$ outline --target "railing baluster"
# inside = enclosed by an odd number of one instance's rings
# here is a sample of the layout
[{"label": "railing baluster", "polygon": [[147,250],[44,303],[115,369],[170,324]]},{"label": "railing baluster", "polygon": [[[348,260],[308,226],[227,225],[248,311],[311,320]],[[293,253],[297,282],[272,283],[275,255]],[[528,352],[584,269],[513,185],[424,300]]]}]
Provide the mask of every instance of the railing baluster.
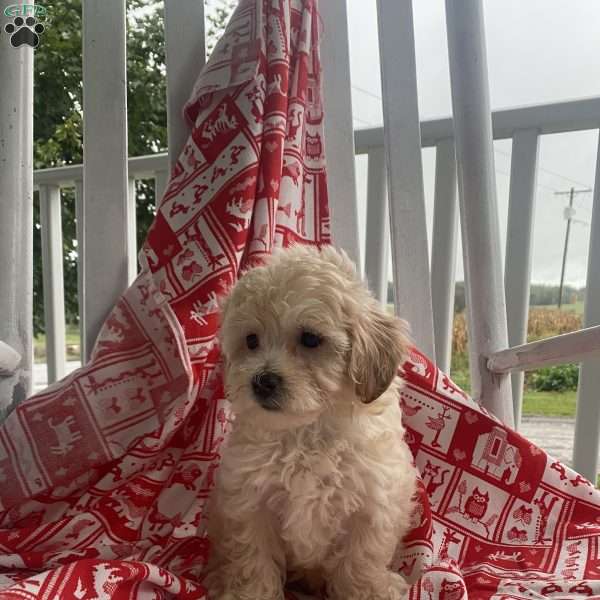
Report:
[{"label": "railing baluster", "polygon": [[493,375],[487,368],[487,356],[493,352],[507,347],[508,341],[496,193],[485,40],[482,4],[480,0],[446,0],[446,14],[453,109],[460,196],[460,213],[466,235],[462,240],[466,248],[469,283],[470,325],[469,329],[475,364],[471,364],[472,396],[508,425],[513,425],[510,380],[506,375]]},{"label": "railing baluster", "polygon": [[86,353],[91,351],[100,328],[115,302],[131,281],[128,235],[129,228],[128,219],[129,212],[127,162],[126,50],[125,37],[126,27],[125,0],[83,0],[83,13],[84,189],[85,207],[83,229],[85,240],[84,254],[85,322],[84,332]]},{"label": "railing baluster", "polygon": [[83,180],[75,180],[75,203],[76,225],[77,247],[77,279],[78,301],[79,324],[80,340],[80,359],[83,365],[89,355],[86,345],[85,326],[86,321],[85,316],[85,289],[84,284],[85,280],[84,276],[85,264],[84,258],[85,254],[84,218],[85,209],[84,205]]},{"label": "railing baluster", "polygon": [[58,185],[41,185],[39,191],[42,252],[42,265],[46,343],[47,380],[49,385],[65,376],[66,361],[65,346],[65,319],[62,238],[61,209],[61,200],[60,189]]},{"label": "railing baluster", "polygon": [[457,195],[457,183],[454,141],[451,137],[438,142],[436,149],[436,160],[431,279],[436,358],[437,366],[446,372],[450,371],[455,290],[455,276],[458,220]]},{"label": "railing baluster", "polygon": [[128,266],[129,280],[130,284],[135,279],[138,270],[137,251],[137,224],[136,211],[137,203],[135,178],[131,176],[129,178],[128,192],[127,223],[128,227],[127,234],[128,253],[127,254],[129,262]]},{"label": "railing baluster", "polygon": [[[513,136],[510,183],[508,222],[505,261],[505,284],[508,336],[510,347],[526,343],[529,307],[530,277],[532,260],[533,230],[538,154],[539,146],[537,129],[518,130]],[[511,374],[513,404],[515,428],[519,429],[521,418],[524,378],[523,371]]]},{"label": "railing baluster", "polygon": [[374,294],[383,304],[387,304],[388,279],[389,239],[389,223],[386,181],[385,155],[383,147],[369,150],[368,158],[367,222],[365,252],[365,274],[370,287]]},{"label": "railing baluster", "polygon": [[412,6],[411,0],[377,0],[381,72],[383,92],[384,137],[387,161],[388,184],[391,220],[392,253],[396,304],[396,312],[410,322],[414,340],[423,352],[433,358],[434,354],[433,323],[421,150],[417,89]]},{"label": "railing baluster", "polygon": [[325,152],[328,159],[328,179],[331,233],[335,245],[344,249],[360,270],[362,265],[360,257],[357,200],[355,177],[355,160],[351,92],[348,28],[346,0],[328,0],[320,3],[320,11],[325,30],[322,42],[321,52],[323,75],[324,106],[327,117],[324,122],[325,136]]},{"label": "railing baluster", "polygon": [[[22,357],[17,370],[10,377],[0,378],[0,422],[5,415],[7,409],[17,404],[31,393],[32,363],[33,263],[33,48],[24,43],[18,48],[11,47],[10,36],[2,34],[0,38],[0,71],[2,82],[0,86],[0,303],[0,340],[13,348]],[[0,0],[0,12],[15,2],[9,0]]]},{"label": "railing baluster", "polygon": [[[600,402],[598,402],[598,390],[600,390],[600,358],[590,358],[581,364],[577,406],[574,445],[573,462],[575,469],[591,480],[595,485],[598,469],[598,458],[600,447]],[[586,289],[584,309],[584,326],[589,327],[600,324],[600,137],[599,139],[593,200],[593,208],[590,235]]]},{"label": "railing baluster", "polygon": [[[469,300],[471,293],[469,273],[469,262],[467,252],[467,246],[465,242],[467,235],[465,221],[461,213],[461,208],[459,202],[459,223],[461,235],[461,240],[462,256],[464,276],[465,310],[467,341],[467,347],[470,375],[473,376],[474,368],[478,361],[475,345],[470,342],[472,334],[473,313],[471,304]],[[458,175],[458,168],[457,170],[457,179],[459,194],[459,198],[462,197],[462,185]],[[473,388],[473,380],[471,380],[471,391]]]},{"label": "railing baluster", "polygon": [[183,116],[182,111],[184,104],[188,101],[194,82],[189,75],[199,73],[205,62],[204,2],[197,0],[165,0],[165,38],[167,81],[167,112],[169,159],[171,167],[175,164],[191,131]]}]

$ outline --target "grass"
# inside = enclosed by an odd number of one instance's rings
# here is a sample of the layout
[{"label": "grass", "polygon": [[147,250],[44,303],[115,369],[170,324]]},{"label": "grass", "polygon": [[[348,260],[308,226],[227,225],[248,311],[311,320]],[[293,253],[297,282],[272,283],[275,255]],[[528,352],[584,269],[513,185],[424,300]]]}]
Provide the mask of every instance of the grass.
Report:
[{"label": "grass", "polygon": [[[527,416],[560,417],[574,417],[576,408],[576,398],[577,394],[575,391],[557,392],[544,392],[526,389],[524,389],[522,415]],[[453,358],[453,368],[451,371],[451,377],[456,384],[468,393],[470,392],[470,380],[466,358],[464,355]],[[457,362],[462,368],[454,368]]]},{"label": "grass", "polygon": [[[68,360],[79,360],[80,356],[80,336],[79,327],[76,325],[67,325],[66,330],[65,342],[67,357]],[[34,359],[36,363],[42,363],[46,361],[46,338],[45,334],[40,334],[34,338]]]},{"label": "grass", "polygon": [[[576,330],[582,327],[583,301],[570,304],[565,304],[560,311],[554,306],[535,306],[530,309],[528,328],[528,342]],[[559,417],[574,417],[576,408],[576,391],[556,392],[546,392],[529,389],[527,384],[531,374],[526,377],[522,414],[528,416]],[[453,327],[453,338],[451,376],[454,382],[466,392],[470,393],[470,379],[467,348],[467,337],[465,314],[462,312],[455,315]],[[388,309],[393,313],[393,304],[389,304]]]},{"label": "grass", "polygon": [[[577,302],[572,304],[563,305],[562,310],[558,310],[555,306],[535,306],[530,309],[528,325],[528,342],[576,330],[582,327],[583,302]],[[574,417],[576,406],[576,391],[553,392],[539,391],[532,389],[532,372],[528,372],[525,378],[525,387],[523,401],[523,415],[551,417]],[[468,392],[470,391],[470,382],[467,347],[468,339],[464,312],[455,315],[453,329],[453,338],[451,376],[455,383]]]},{"label": "grass", "polygon": [[576,398],[577,394],[575,391],[559,392],[549,392],[525,391],[523,401],[523,415],[557,417],[574,417],[576,408]]},{"label": "grass", "polygon": [[[584,309],[584,304],[582,300],[574,303],[568,304],[562,304],[561,310],[567,311],[569,312],[573,312],[579,315],[583,315]],[[555,305],[550,305],[548,306],[537,306],[536,308],[544,309],[549,310],[558,310]]]}]

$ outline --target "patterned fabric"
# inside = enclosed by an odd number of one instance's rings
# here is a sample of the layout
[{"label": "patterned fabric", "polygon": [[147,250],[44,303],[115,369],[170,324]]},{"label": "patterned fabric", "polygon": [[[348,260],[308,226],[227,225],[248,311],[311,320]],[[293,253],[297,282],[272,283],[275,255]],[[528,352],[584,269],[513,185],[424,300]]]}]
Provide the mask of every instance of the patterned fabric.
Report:
[{"label": "patterned fabric", "polygon": [[[275,247],[297,242],[323,244],[330,240],[324,160],[316,0],[243,0],[197,83],[185,110],[191,124],[191,136],[181,154],[140,257],[142,273],[120,299],[103,326],[89,364],[19,406],[0,428],[0,599],[206,598],[200,581],[210,544],[205,536],[205,503],[212,485],[231,418],[222,391],[217,344],[217,299],[237,278],[239,271],[259,261]],[[407,385],[401,395],[410,445],[424,479],[413,531],[393,562],[413,582],[412,599],[514,599],[600,595],[600,495],[589,483],[486,414],[416,349],[404,369]]]},{"label": "patterned fabric", "polygon": [[470,399],[442,372],[416,349],[405,367],[406,386],[400,397],[409,442],[422,478],[422,499],[415,520],[415,527],[395,561],[395,566],[414,583],[410,599],[443,600],[467,598],[478,600],[519,600],[548,597],[558,599],[600,596],[600,492],[589,482],[498,421]]}]

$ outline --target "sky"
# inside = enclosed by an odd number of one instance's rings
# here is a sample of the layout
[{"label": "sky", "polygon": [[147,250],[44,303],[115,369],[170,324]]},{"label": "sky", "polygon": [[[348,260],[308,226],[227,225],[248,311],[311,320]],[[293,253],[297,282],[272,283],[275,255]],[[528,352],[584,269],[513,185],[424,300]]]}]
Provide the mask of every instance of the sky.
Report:
[{"label": "sky", "polygon": [[[600,2],[595,0],[484,0],[490,93],[492,110],[590,97],[600,95]],[[566,222],[562,213],[569,197],[553,192],[593,187],[599,132],[593,131],[541,136],[535,214],[532,282],[555,283],[559,281]],[[451,112],[451,101],[444,0],[413,0],[420,119],[424,120],[449,116]],[[360,128],[382,124],[381,93],[377,31],[376,0],[347,0],[350,35],[351,71],[354,126]],[[566,282],[582,287],[585,283],[591,214],[592,194],[577,195],[575,202],[577,222],[572,225],[566,273]],[[495,159],[501,243],[505,247],[511,148],[510,140],[495,142]],[[432,148],[423,152],[423,164],[429,244],[431,240],[435,152]],[[363,258],[366,206],[366,158],[358,158],[357,163],[357,180],[361,242]],[[461,250],[459,246],[456,279],[463,279]]]}]

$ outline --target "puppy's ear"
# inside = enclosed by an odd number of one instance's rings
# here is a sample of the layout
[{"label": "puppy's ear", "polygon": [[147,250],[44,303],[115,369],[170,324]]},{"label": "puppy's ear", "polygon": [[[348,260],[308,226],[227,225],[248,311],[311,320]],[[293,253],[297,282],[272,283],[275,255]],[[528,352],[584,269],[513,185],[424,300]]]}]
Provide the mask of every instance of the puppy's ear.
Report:
[{"label": "puppy's ear", "polygon": [[372,301],[364,304],[364,310],[352,325],[351,334],[352,343],[349,368],[351,377],[355,384],[356,393],[364,403],[370,403],[379,397],[391,384],[399,367],[404,360],[409,347],[408,327],[406,322],[388,313],[376,302]]}]

